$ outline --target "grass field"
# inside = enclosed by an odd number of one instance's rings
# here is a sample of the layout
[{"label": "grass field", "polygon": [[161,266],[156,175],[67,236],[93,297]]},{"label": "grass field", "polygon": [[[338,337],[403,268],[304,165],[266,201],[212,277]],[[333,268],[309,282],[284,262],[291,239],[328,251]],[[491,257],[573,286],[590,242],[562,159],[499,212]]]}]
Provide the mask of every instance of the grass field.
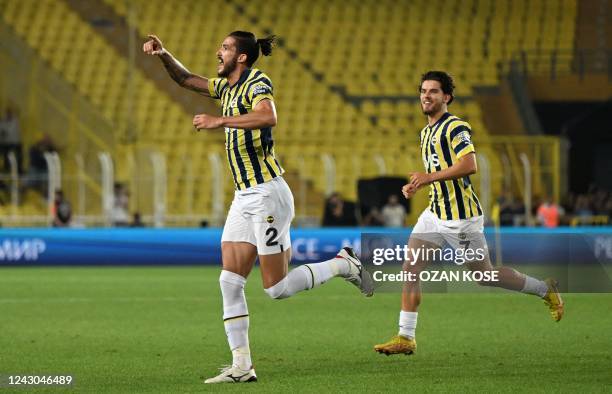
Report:
[{"label": "grass field", "polygon": [[376,354],[371,347],[396,332],[399,296],[391,293],[377,294],[371,299],[363,298],[355,288],[337,279],[320,288],[280,301],[270,300],[262,290],[258,272],[254,272],[246,289],[251,317],[251,346],[259,382],[245,385],[203,386],[202,379],[216,374],[218,367],[231,361],[221,320],[221,302],[218,284],[218,268],[24,268],[20,269],[0,269],[0,374],[73,374],[76,380],[72,388],[30,389],[35,392],[149,392],[180,393],[206,391],[320,392],[324,391],[387,392],[503,392],[534,391],[575,392],[612,391],[612,294],[567,294],[566,317],[558,325],[551,320],[542,302],[533,296],[495,292],[483,294],[427,294],[421,308],[417,333],[419,347],[417,355],[388,357]]}]

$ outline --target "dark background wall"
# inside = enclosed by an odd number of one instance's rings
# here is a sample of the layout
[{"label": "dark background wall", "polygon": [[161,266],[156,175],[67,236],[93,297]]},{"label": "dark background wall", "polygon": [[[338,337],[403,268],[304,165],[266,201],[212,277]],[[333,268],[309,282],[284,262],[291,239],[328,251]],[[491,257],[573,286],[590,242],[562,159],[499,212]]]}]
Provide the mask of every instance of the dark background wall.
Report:
[{"label": "dark background wall", "polygon": [[545,134],[558,135],[566,137],[570,143],[569,152],[569,174],[570,190],[579,193],[586,192],[590,184],[594,183],[612,192],[612,138],[612,124],[610,120],[612,113],[612,100],[607,101],[577,102],[534,102],[535,108]]}]

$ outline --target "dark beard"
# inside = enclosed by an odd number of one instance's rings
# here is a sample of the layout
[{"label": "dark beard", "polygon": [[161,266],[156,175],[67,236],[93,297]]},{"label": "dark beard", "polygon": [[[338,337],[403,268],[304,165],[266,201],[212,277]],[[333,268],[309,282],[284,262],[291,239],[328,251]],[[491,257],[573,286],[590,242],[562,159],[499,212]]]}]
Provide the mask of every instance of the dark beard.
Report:
[{"label": "dark beard", "polygon": [[431,115],[435,114],[439,111],[440,111],[442,106],[441,105],[437,106],[433,106],[429,111],[424,110],[422,106],[422,111],[424,115]]},{"label": "dark beard", "polygon": [[237,63],[236,59],[234,59],[234,60],[224,65],[223,69],[219,72],[218,71],[218,76],[223,77],[227,77],[236,69]]}]

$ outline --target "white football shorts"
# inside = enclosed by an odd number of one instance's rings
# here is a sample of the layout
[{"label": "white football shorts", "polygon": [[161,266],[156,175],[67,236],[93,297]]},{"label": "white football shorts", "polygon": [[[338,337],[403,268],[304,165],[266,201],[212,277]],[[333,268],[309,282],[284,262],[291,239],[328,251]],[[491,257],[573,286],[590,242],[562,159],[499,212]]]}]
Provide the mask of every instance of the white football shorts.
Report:
[{"label": "white football shorts", "polygon": [[221,242],[247,242],[256,246],[259,255],[269,255],[285,251],[291,247],[290,234],[290,226],[295,214],[293,195],[288,185],[282,177],[278,176],[270,181],[256,185],[244,190],[236,190],[223,230]]},{"label": "white football shorts", "polygon": [[425,209],[420,216],[411,233],[411,237],[432,243],[440,247],[446,247],[447,245],[454,249],[465,249],[470,248],[474,250],[480,248],[487,251],[487,245],[484,233],[484,220],[483,216],[474,217],[466,219],[450,220],[442,220],[434,213],[430,209]]}]

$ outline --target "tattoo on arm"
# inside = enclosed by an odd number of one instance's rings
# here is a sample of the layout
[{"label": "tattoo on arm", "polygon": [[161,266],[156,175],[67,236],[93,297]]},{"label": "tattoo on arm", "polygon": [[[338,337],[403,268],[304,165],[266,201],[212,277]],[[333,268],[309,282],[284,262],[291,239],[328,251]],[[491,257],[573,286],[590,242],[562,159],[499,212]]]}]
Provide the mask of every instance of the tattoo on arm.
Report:
[{"label": "tattoo on arm", "polygon": [[175,58],[170,53],[166,52],[159,56],[170,77],[180,86],[191,90],[208,97],[210,94],[208,88],[208,79],[192,73]]},{"label": "tattoo on arm", "polygon": [[160,58],[169,75],[175,82],[181,86],[185,86],[185,82],[192,74],[177,60],[169,53],[164,53]]}]

